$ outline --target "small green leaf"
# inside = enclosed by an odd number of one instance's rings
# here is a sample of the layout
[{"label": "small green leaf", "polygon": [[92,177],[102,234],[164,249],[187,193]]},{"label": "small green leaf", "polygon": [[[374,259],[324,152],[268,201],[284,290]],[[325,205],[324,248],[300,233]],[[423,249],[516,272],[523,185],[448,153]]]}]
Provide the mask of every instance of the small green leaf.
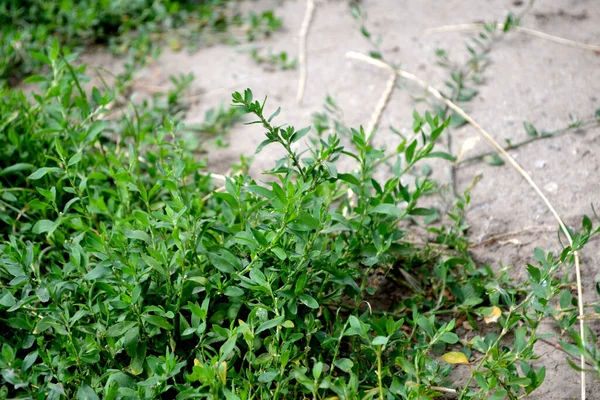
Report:
[{"label": "small green leaf", "polygon": [[453,162],[455,162],[457,158],[448,153],[444,152],[431,152],[427,154],[426,158],[439,158],[443,159]]},{"label": "small green leaf", "polygon": [[413,208],[409,213],[410,215],[417,216],[430,216],[435,215],[439,212],[436,209],[432,208]]},{"label": "small green leaf", "polygon": [[112,274],[112,270],[105,266],[98,266],[92,270],[84,276],[84,279],[89,280],[94,280],[105,277],[106,276]]},{"label": "small green leaf", "polygon": [[142,314],[142,319],[148,323],[163,329],[168,330],[172,330],[174,326],[170,324],[166,318],[162,317],[156,315]]},{"label": "small green leaf", "polygon": [[287,255],[285,251],[279,247],[275,247],[270,250],[282,261],[285,260],[287,257]]},{"label": "small green leaf", "polygon": [[23,171],[32,169],[35,167],[31,164],[25,163],[16,163],[0,171],[0,176]]},{"label": "small green leaf", "polygon": [[514,333],[514,350],[517,352],[521,352],[525,347],[525,337],[527,332],[527,328],[526,326],[522,326],[518,328],[517,328]]},{"label": "small green leaf", "polygon": [[122,321],[124,322],[119,322],[114,324],[110,326],[108,330],[106,331],[105,336],[110,337],[120,337],[122,336],[128,331],[137,325],[137,323],[133,321]]},{"label": "small green leaf", "polygon": [[395,205],[394,204],[390,204],[384,203],[386,204],[380,204],[376,206],[372,209],[372,212],[377,213],[389,215],[398,218],[402,217],[404,213],[404,211],[399,208]]},{"label": "small green leaf", "polygon": [[147,243],[151,243],[151,237],[145,232],[140,230],[136,230],[124,229],[123,231],[125,235],[127,238],[137,240],[141,240]]},{"label": "small green leaf", "polygon": [[484,160],[488,165],[495,166],[501,166],[505,164],[505,161],[498,155],[494,153],[494,154],[485,155]]},{"label": "small green leaf", "polygon": [[303,304],[312,309],[318,309],[319,305],[317,301],[311,296],[307,294],[299,294],[299,299]]},{"label": "small green leaf", "polygon": [[282,316],[269,320],[263,323],[256,329],[255,333],[258,334],[268,329],[270,329],[280,325],[284,322],[285,318],[284,314]]},{"label": "small green leaf", "polygon": [[454,333],[450,332],[444,332],[440,337],[440,341],[445,342],[443,343],[453,344],[457,343],[459,340],[458,336]]},{"label": "small green leaf", "polygon": [[40,220],[32,227],[32,232],[38,234],[44,233],[48,233],[50,235],[55,231],[58,226],[60,222],[60,220],[55,221],[45,220]]},{"label": "small green leaf", "polygon": [[417,141],[415,138],[407,148],[405,152],[405,155],[406,161],[409,165],[410,164],[413,158],[414,154],[417,144]]},{"label": "small green leaf", "polygon": [[224,290],[224,294],[229,297],[240,297],[244,295],[244,291],[240,288],[236,286],[229,286]]},{"label": "small green leaf", "polygon": [[336,367],[337,367],[344,372],[349,373],[352,369],[354,365],[354,364],[350,359],[346,358],[342,358],[337,360],[334,363]]},{"label": "small green leaf", "polygon": [[267,139],[260,143],[255,152],[255,154],[256,154],[260,153],[267,145],[277,142],[276,141],[271,139]]},{"label": "small green leaf", "polygon": [[303,137],[310,131],[311,127],[307,127],[295,132],[290,139],[290,143],[294,143],[298,141]]},{"label": "small green leaf", "polygon": [[373,345],[386,346],[389,340],[389,337],[383,336],[377,336],[372,340],[371,344]]},{"label": "small green leaf", "polygon": [[90,386],[85,383],[81,385],[77,391],[77,400],[96,400],[100,398],[98,396]]},{"label": "small green leaf", "polygon": [[61,172],[63,171],[59,168],[53,167],[42,167],[37,170],[27,177],[31,180],[36,180],[41,178],[47,174],[53,172]]},{"label": "small green leaf", "polygon": [[354,175],[346,173],[340,173],[342,174],[338,174],[338,178],[343,181],[344,181],[353,185],[360,186],[360,182]]},{"label": "small green leaf", "polygon": [[539,134],[537,130],[533,124],[527,121],[526,120],[523,124],[524,128],[528,135],[535,137],[539,136]]}]

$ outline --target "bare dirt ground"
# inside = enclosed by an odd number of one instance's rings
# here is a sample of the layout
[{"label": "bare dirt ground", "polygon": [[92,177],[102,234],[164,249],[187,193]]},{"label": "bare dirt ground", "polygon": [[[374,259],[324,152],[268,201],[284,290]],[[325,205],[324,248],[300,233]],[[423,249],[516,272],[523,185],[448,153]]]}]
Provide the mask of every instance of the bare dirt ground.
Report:
[{"label": "bare dirt ground", "polygon": [[[230,102],[231,92],[250,87],[257,97],[268,96],[268,109],[283,108],[277,120],[301,127],[310,125],[312,113],[321,111],[326,95],[332,95],[343,110],[346,124],[352,127],[366,125],[386,85],[388,73],[345,57],[347,51],[369,52],[372,48],[362,35],[346,1],[318,0],[308,39],[308,78],[302,106],[295,103],[298,70],[285,71],[256,64],[249,55],[250,46],[217,45],[192,54],[165,49],[157,61],[139,73],[138,82],[168,87],[170,75],[193,72],[196,78],[191,91],[200,94],[188,115],[189,122],[203,122],[206,109]],[[521,124],[529,120],[540,129],[550,130],[566,126],[571,115],[587,119],[600,107],[600,54],[515,33],[494,45],[489,57],[491,62],[479,94],[466,106],[471,115],[497,139],[519,141],[527,137]],[[479,243],[504,232],[524,231],[517,235],[474,248],[476,258],[495,267],[513,264],[518,275],[532,256],[534,247],[555,251],[561,249],[556,233],[543,229],[557,226],[544,204],[516,171],[507,166],[494,167],[481,162],[458,168],[456,186],[463,191],[477,174],[483,177],[473,192],[468,217],[472,242]],[[522,1],[430,0],[364,0],[361,6],[367,14],[367,25],[373,33],[382,35],[382,49],[387,59],[420,76],[437,88],[441,88],[449,73],[435,64],[435,49],[444,48],[457,58],[465,57],[464,40],[473,33],[423,34],[427,28],[480,21],[502,21],[508,9],[519,11],[524,5]],[[600,209],[600,129],[598,125],[522,147],[510,152],[541,187],[567,224],[578,227],[584,214],[591,214],[590,203]],[[596,44],[600,43],[600,0],[554,0],[538,1],[523,22],[524,26],[578,41]],[[529,398],[535,399],[579,398],[579,375],[567,365],[564,354],[542,342],[537,350],[541,356],[538,364],[547,366],[547,376],[544,385]],[[424,91],[409,83],[399,83],[383,116],[375,143],[393,148],[399,141],[387,128],[391,125],[403,132],[410,132],[416,96],[422,96]],[[297,55],[298,35],[306,3],[299,0],[277,2],[264,0],[248,5],[260,9],[274,8],[277,16],[283,16],[284,28],[269,40],[259,43],[263,48],[286,52],[293,57]],[[210,148],[208,154],[210,171],[223,173],[243,155],[252,155],[264,136],[256,125],[237,125],[227,138],[228,148]],[[599,301],[593,284],[600,279],[598,243],[593,241],[583,250],[582,261],[586,302]],[[271,147],[254,157],[251,172],[258,178],[281,154]],[[471,127],[465,126],[452,132],[455,149],[468,138],[478,135]],[[600,399],[600,382],[588,375],[588,399]],[[119,64],[100,55],[87,57],[90,64],[101,63],[110,69]],[[490,150],[483,140],[468,155]],[[547,331],[554,331],[553,324],[547,323]]]}]

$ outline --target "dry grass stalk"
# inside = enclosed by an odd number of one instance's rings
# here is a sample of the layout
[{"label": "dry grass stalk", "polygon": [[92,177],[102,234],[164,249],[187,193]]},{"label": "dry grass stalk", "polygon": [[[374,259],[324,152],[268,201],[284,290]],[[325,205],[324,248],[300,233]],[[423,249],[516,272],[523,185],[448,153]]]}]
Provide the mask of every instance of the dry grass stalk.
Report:
[{"label": "dry grass stalk", "polygon": [[[525,34],[564,45],[590,51],[600,52],[600,46],[576,41],[549,34],[529,28],[518,26],[511,28],[520,33]],[[475,23],[471,24],[466,24],[450,25],[427,29],[424,33],[427,34],[475,31],[484,29],[485,25],[481,23]],[[497,28],[503,28],[504,24],[497,24]]]},{"label": "dry grass stalk", "polygon": [[302,23],[299,35],[299,50],[298,54],[299,78],[297,96],[297,103],[300,104],[303,98],[305,89],[307,76],[306,59],[306,40],[308,32],[314,11],[315,5],[315,0],[307,0],[307,4],[303,22]]}]

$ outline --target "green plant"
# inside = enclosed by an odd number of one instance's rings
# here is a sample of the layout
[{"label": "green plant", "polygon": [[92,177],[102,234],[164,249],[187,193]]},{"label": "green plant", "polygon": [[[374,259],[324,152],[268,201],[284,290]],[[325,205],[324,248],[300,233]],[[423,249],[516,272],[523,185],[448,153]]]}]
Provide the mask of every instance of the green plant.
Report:
[{"label": "green plant", "polygon": [[283,51],[277,54],[273,54],[270,48],[266,56],[261,55],[260,51],[257,49],[253,49],[250,54],[255,61],[260,64],[266,63],[271,65],[276,66],[283,70],[291,69],[295,69],[297,61],[296,59],[289,60],[287,52]]},{"label": "green plant", "polygon": [[[413,115],[411,136],[399,133],[392,151],[373,147],[371,132],[347,127],[336,101],[327,97],[325,111],[313,117],[315,132],[273,123],[281,109],[269,114],[249,89],[232,94],[232,106],[210,111],[199,130],[220,135],[247,113],[266,135],[256,152],[277,145],[286,153],[259,181],[249,174],[245,157],[232,177],[216,179],[195,156],[200,146],[190,133],[199,128],[182,123],[187,104],[182,93],[194,76],[172,77],[173,89],[139,103],[116,98],[126,95],[133,69],[118,77],[114,88],[84,90],[86,65],[72,66],[76,56],[53,41],[47,51],[34,55],[47,70],[25,80],[40,87],[29,99],[22,92],[5,87],[0,88],[0,288],[0,342],[0,398],[198,398],[257,399],[338,398],[342,399],[435,398],[449,392],[463,399],[522,398],[542,384],[546,370],[533,368],[539,323],[550,316],[568,332],[577,318],[567,279],[574,255],[597,231],[586,216],[572,243],[556,256],[537,249],[524,282],[513,282],[507,267],[497,271],[470,258],[465,215],[473,186],[453,198],[448,211],[423,206],[423,200],[442,192],[422,164],[432,157],[455,162],[453,155],[439,149],[439,141],[454,120],[445,108]],[[575,346],[563,342],[563,349],[597,362],[596,348],[576,339]],[[459,386],[449,379],[453,367],[471,363],[467,382]],[[377,168],[391,160],[391,174],[381,179]],[[389,298],[390,284],[399,294],[390,306],[376,300]],[[452,86],[458,102],[467,85]],[[343,170],[341,160],[354,162],[354,166]]]},{"label": "green plant", "polygon": [[248,16],[248,28],[246,29],[247,41],[253,41],[265,37],[269,37],[274,32],[281,28],[282,24],[282,19],[275,16],[274,12],[271,9],[258,14],[250,12]]},{"label": "green plant", "polygon": [[[225,192],[212,194],[212,182],[178,136],[183,127],[165,115],[174,110],[167,100],[165,109],[142,105],[116,122],[102,118],[115,93],[94,89],[90,98],[80,87],[85,66],[72,68],[54,44],[45,58],[53,74],[34,78],[42,87],[33,104],[16,91],[4,90],[6,109],[18,110],[16,115],[3,112],[1,141],[5,154],[0,174],[2,235],[0,317],[9,330],[3,333],[2,389],[7,396],[43,394],[50,397],[102,394],[108,398],[181,394],[271,397],[271,389],[281,397],[294,398],[303,393],[349,393],[350,398],[368,390],[426,393],[428,384],[439,383],[450,368],[438,366],[440,373],[432,374],[430,367],[415,372],[425,384],[414,389],[404,386],[408,377],[398,380],[387,351],[418,353],[423,362],[440,364],[425,355],[435,343],[454,342],[451,323],[427,327],[435,339],[419,350],[398,329],[408,323],[418,333],[416,318],[374,318],[357,310],[366,284],[365,273],[381,265],[397,265],[411,247],[401,242],[405,233],[398,220],[434,215],[437,211],[418,207],[418,199],[435,187],[426,177],[411,188],[399,184],[401,175],[421,159],[439,155],[431,150],[448,122],[429,115],[420,118],[421,139],[408,142],[400,149],[395,176],[382,184],[372,178],[373,164],[383,154],[369,145],[364,131],[352,131],[356,154],[345,151],[336,135],[329,135],[303,157],[291,148],[309,131],[273,126],[263,113],[264,105],[253,101],[251,91],[233,95],[234,104],[255,115],[268,134],[263,146],[276,142],[289,152],[270,172],[276,181],[261,187],[245,174],[227,180]],[[355,158],[360,169],[354,173],[338,172],[334,162],[341,156]],[[356,305],[344,312],[342,295],[354,299]],[[306,382],[304,369],[311,370],[317,385]],[[35,127],[37,135],[23,134]],[[362,345],[370,349],[363,359]],[[345,196],[351,189],[357,199]],[[418,264],[418,252],[410,257]]]}]

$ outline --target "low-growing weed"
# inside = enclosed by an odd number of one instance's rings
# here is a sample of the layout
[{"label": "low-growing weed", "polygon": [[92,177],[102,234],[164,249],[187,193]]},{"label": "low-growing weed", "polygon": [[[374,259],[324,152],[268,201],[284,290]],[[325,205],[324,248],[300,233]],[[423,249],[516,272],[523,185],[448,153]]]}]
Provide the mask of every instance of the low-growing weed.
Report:
[{"label": "low-growing weed", "polygon": [[[310,130],[273,125],[279,110],[267,117],[265,103],[254,100],[251,90],[233,94],[233,106],[252,115],[267,137],[258,150],[276,144],[288,153],[270,169],[271,183],[261,184],[243,172],[225,180],[225,190],[215,191],[215,184],[181,136],[184,126],[167,115],[174,109],[138,105],[119,120],[104,119],[115,92],[93,89],[90,97],[81,87],[86,66],[72,68],[55,44],[43,58],[52,74],[37,76],[41,90],[30,99],[13,90],[4,90],[0,142],[4,157],[0,163],[0,318],[3,324],[0,391],[4,397],[153,398],[159,397],[256,398],[434,398],[446,389],[452,363],[473,363],[471,378],[459,392],[462,398],[517,397],[533,390],[543,381],[543,371],[531,368],[537,323],[551,311],[549,300],[556,290],[552,275],[559,265],[568,264],[572,253],[568,247],[558,258],[537,251],[537,266],[529,266],[529,282],[512,289],[507,278],[497,279],[489,268],[478,268],[460,245],[449,258],[457,239],[439,230],[440,252],[420,248],[407,239],[413,226],[433,221],[440,211],[420,206],[420,199],[437,189],[426,175],[407,186],[401,178],[423,159],[448,156],[434,147],[450,120],[429,114],[415,114],[415,137],[397,146],[393,176],[381,182],[374,177],[375,166],[385,153],[371,146],[364,130],[350,130],[353,151],[343,147],[334,130],[322,134],[305,153],[294,147]],[[409,289],[393,310],[371,311],[364,305],[367,278],[381,268],[398,283],[408,278],[400,270],[417,277],[420,287]],[[483,318],[500,331],[462,341],[456,332],[461,318],[476,328]],[[356,161],[353,171],[337,170],[341,157]]]}]

